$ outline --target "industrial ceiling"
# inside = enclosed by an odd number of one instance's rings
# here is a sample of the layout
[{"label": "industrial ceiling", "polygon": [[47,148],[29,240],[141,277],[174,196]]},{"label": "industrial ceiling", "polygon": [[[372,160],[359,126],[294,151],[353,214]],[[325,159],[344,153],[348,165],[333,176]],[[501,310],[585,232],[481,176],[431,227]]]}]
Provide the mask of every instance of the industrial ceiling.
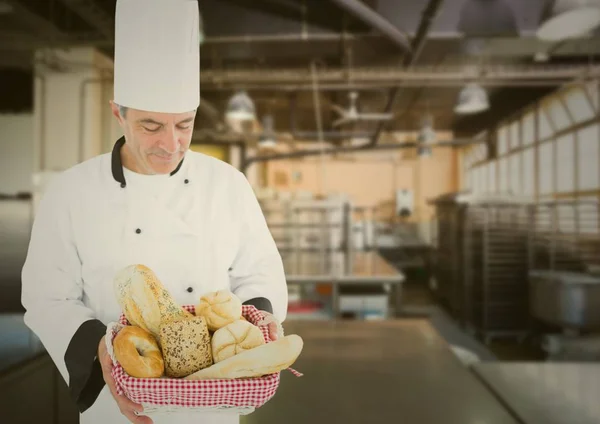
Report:
[{"label": "industrial ceiling", "polygon": [[[586,76],[600,50],[600,37],[597,31],[583,38],[557,42],[539,41],[535,35],[549,2],[541,0],[199,0],[203,33],[201,48],[201,95],[208,108],[203,109],[206,118],[224,112],[228,100],[238,89],[246,90],[255,103],[259,115],[273,115],[275,130],[294,133],[304,139],[316,139],[317,121],[314,108],[314,87],[318,87],[324,137],[340,140],[340,132],[359,131],[372,137],[384,130],[417,130],[424,116],[431,115],[436,129],[453,131],[459,136],[470,136],[481,131],[571,79]],[[33,107],[32,92],[33,54],[37,49],[94,46],[112,58],[115,0],[0,0],[0,108],[4,111],[27,111]],[[332,127],[339,115],[333,105],[348,106],[350,91],[357,91],[359,111],[367,113],[391,112],[394,119],[344,128]],[[489,94],[490,108],[485,112],[468,116],[458,115],[453,111],[460,91],[468,81],[478,81]],[[197,119],[198,128],[211,125],[211,119]]]}]

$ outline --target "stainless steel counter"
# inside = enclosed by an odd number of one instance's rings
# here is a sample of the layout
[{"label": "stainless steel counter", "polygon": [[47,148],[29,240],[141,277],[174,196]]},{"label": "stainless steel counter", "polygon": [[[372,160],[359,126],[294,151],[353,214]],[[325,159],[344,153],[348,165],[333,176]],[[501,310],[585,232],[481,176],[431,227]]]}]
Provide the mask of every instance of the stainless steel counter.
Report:
[{"label": "stainless steel counter", "polygon": [[402,306],[402,287],[405,277],[403,273],[391,265],[381,256],[375,252],[354,252],[350,253],[333,251],[324,254],[304,251],[282,253],[287,283],[292,284],[330,284],[332,288],[332,296],[333,316],[340,317],[340,291],[350,286],[363,290],[377,288],[382,288],[387,292],[395,291],[395,311],[398,316]]},{"label": "stainless steel counter", "polygon": [[24,312],[20,301],[21,289],[21,271],[26,258],[32,221],[32,209],[30,200],[24,199],[12,199],[1,198],[0,203],[0,313]]},{"label": "stainless steel counter", "polygon": [[299,251],[295,252],[282,253],[285,270],[288,281],[300,282],[305,280],[312,281],[316,279],[335,279],[342,282],[352,283],[383,282],[402,282],[405,278],[402,272],[393,267],[380,255],[374,252],[354,252],[350,254],[338,251],[321,253]]},{"label": "stainless steel counter", "polygon": [[600,363],[482,363],[475,365],[474,370],[481,379],[525,424],[600,424]]},{"label": "stainless steel counter", "polygon": [[0,314],[0,375],[10,370],[15,369],[25,363],[45,353],[45,349],[38,339],[29,329],[24,323],[22,314]]},{"label": "stainless steel counter", "polygon": [[303,352],[293,367],[305,375],[299,378],[283,371],[281,384],[277,393],[268,403],[249,416],[242,417],[241,424],[331,424],[397,423],[418,424],[514,424],[518,423],[478,379],[474,374],[460,364],[445,342],[425,320],[397,320],[393,321],[303,321],[283,323],[287,334],[296,333],[303,337],[305,344]]}]

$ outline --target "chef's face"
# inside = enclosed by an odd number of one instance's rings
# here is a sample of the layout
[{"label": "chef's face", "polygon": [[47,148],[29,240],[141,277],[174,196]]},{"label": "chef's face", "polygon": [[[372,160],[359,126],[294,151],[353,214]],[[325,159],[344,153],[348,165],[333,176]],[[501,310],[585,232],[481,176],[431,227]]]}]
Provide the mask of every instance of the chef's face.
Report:
[{"label": "chef's face", "polygon": [[150,112],[128,108],[124,117],[120,112],[119,106],[111,102],[112,111],[119,123],[125,136],[126,142],[122,150],[123,165],[135,172],[143,174],[168,174],[175,170],[189,148],[192,135],[196,110],[184,113],[160,113]]}]

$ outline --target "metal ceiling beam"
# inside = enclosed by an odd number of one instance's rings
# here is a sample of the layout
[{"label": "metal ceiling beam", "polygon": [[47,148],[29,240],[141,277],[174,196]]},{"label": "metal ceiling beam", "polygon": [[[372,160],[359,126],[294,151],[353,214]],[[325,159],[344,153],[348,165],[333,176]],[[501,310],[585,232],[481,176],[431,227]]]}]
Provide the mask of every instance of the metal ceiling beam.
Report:
[{"label": "metal ceiling beam", "polygon": [[11,51],[22,51],[33,50],[43,48],[62,48],[91,46],[100,47],[110,47],[114,43],[110,40],[99,38],[98,33],[70,33],[68,38],[65,34],[55,35],[47,34],[46,38],[36,37],[33,36],[34,30],[29,33],[22,33],[11,31],[0,31],[0,50]]},{"label": "metal ceiling beam", "polygon": [[11,18],[19,22],[34,33],[43,35],[48,41],[56,40],[56,41],[68,39],[67,35],[60,31],[53,23],[33,12],[26,7],[18,0],[4,0],[12,9]]},{"label": "metal ceiling beam", "polygon": [[[412,46],[412,50],[413,54],[405,59],[403,64],[405,68],[409,68],[415,64],[419,57],[423,49],[425,43],[432,23],[440,7],[444,0],[429,0],[429,1],[423,12],[421,20],[418,27],[416,36],[413,41]],[[400,91],[400,87],[394,87],[391,91],[389,99],[383,113],[390,113],[394,107],[397,98]],[[381,135],[385,122],[379,123],[369,144],[372,145],[376,145]]]},{"label": "metal ceiling beam", "polygon": [[[319,86],[319,91],[348,91],[349,89],[356,90],[374,90],[389,89],[402,83],[405,88],[419,88],[425,85],[430,88],[451,88],[464,86],[464,81],[456,80],[441,80],[419,81],[420,80],[399,81],[388,80],[388,81],[360,83],[353,83],[350,87],[347,83],[333,83]],[[523,80],[497,79],[477,82],[482,86],[489,87],[557,87],[571,80],[570,78],[561,78],[563,79]],[[287,92],[311,91],[315,88],[309,83],[267,83],[263,84],[243,84],[245,90],[249,92],[260,92],[264,91]],[[234,85],[204,85],[202,89],[207,92],[230,91],[237,87]]]},{"label": "metal ceiling beam", "polygon": [[385,35],[405,52],[410,55],[412,52],[412,46],[406,34],[404,33],[378,13],[370,8],[361,1],[359,0],[329,0],[331,1],[358,19]]},{"label": "metal ceiling beam", "polygon": [[[569,80],[575,78],[599,76],[600,72],[600,65],[586,64],[546,65],[490,65],[478,69],[477,73],[459,66],[414,66],[409,69],[383,67],[357,68],[350,70],[342,68],[324,68],[317,70],[317,77],[320,83],[319,88],[332,84],[343,84],[348,89],[354,89],[353,84],[406,84],[412,83],[416,85],[463,84],[465,80],[475,79],[482,84],[498,81],[520,81],[534,84],[541,81],[552,81]],[[270,69],[220,70],[210,69],[202,70],[200,78],[204,88],[214,85],[223,87],[228,85],[232,87],[241,84],[245,87],[253,84],[257,87],[262,86],[291,86],[311,83],[311,77],[310,72],[303,68],[274,70]],[[352,84],[347,83],[350,78]]]},{"label": "metal ceiling beam", "polygon": [[[424,146],[424,143],[412,142],[406,143],[396,143],[372,145],[338,147],[332,148],[299,150],[289,153],[274,154],[249,157],[242,163],[241,168],[242,172],[245,172],[249,166],[253,163],[315,156],[324,155],[328,155],[344,153],[353,153],[366,152],[380,150],[382,151],[389,150],[412,149]],[[440,142],[428,145],[432,147],[454,147],[463,145],[482,144],[482,140],[468,139],[458,139],[445,142]]]},{"label": "metal ceiling beam", "polygon": [[110,16],[93,0],[59,0],[65,5],[78,15],[89,25],[97,30],[106,40],[114,40],[114,18]]}]

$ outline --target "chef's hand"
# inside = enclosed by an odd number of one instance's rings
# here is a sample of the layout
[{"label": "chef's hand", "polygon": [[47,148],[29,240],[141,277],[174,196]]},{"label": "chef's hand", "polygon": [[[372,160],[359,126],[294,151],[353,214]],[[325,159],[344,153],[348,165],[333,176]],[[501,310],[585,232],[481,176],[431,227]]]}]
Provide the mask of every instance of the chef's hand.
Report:
[{"label": "chef's hand", "polygon": [[279,338],[284,336],[284,331],[282,326],[280,322],[271,313],[264,311],[260,311],[263,316],[262,320],[258,322],[258,325],[267,325],[269,332],[269,337],[273,342]]},{"label": "chef's hand", "polygon": [[130,422],[136,424],[153,424],[153,420],[146,416],[139,416],[134,413],[143,413],[143,406],[135,403],[123,395],[118,395],[115,382],[111,372],[113,367],[112,359],[108,353],[105,342],[105,337],[103,337],[99,343],[98,352],[98,356],[102,369],[104,379],[122,414],[127,417]]}]

